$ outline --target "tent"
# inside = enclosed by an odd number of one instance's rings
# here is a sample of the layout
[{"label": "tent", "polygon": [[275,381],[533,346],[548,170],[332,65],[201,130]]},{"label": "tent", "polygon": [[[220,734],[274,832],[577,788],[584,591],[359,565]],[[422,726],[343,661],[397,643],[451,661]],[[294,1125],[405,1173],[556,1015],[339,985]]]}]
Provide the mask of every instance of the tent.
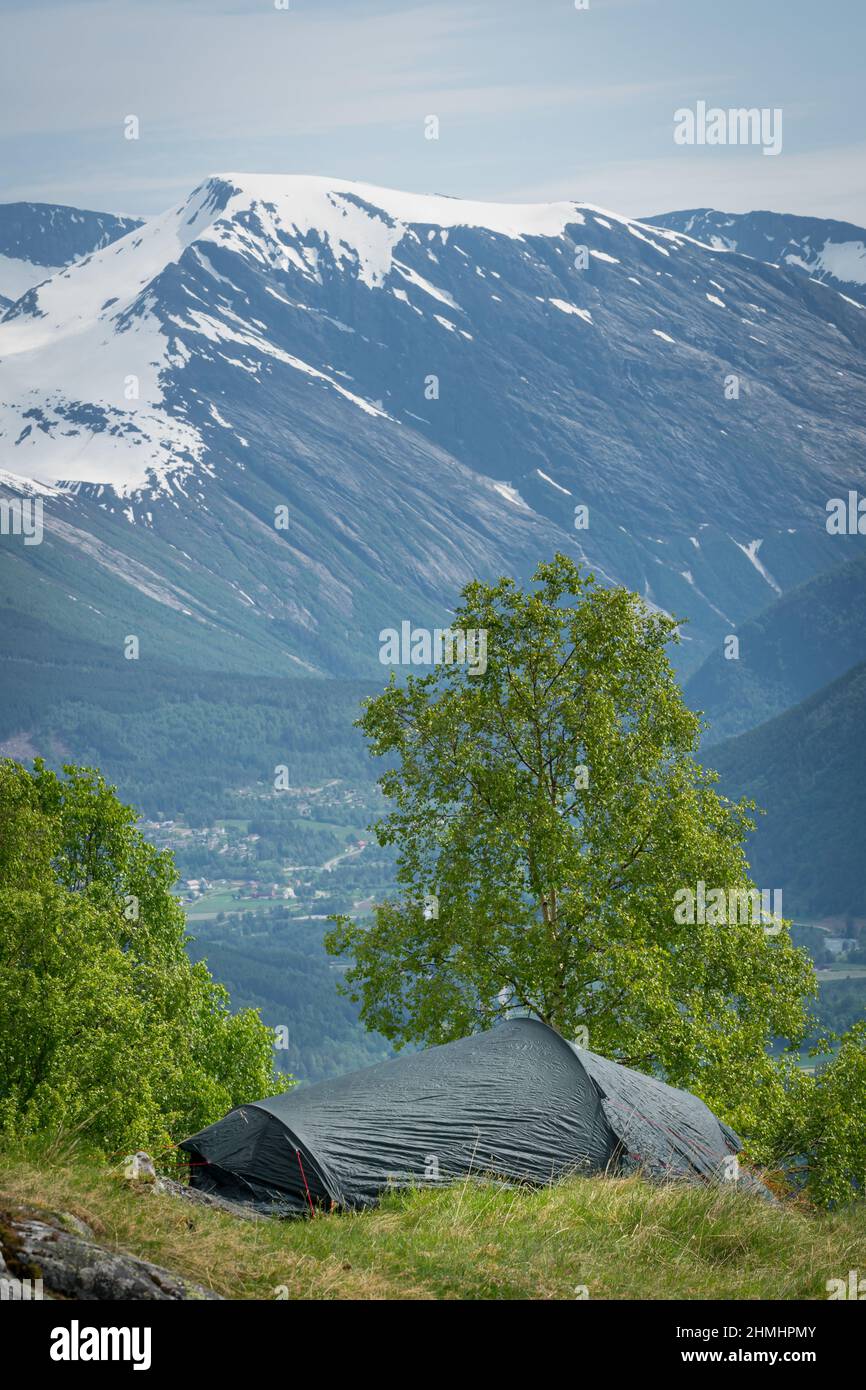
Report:
[{"label": "tent", "polygon": [[388,1187],[438,1185],[471,1175],[489,1175],[510,1183],[543,1184],[569,1173],[642,1171],[659,1179],[717,1180],[736,1176],[735,1156],[741,1141],[695,1096],[575,1046],[540,1021],[522,1017],[461,1040],[396,1057],[368,1068],[243,1106],[180,1144],[189,1156],[191,1184],[236,1201],[299,1214],[319,1206],[355,1209],[373,1205]]}]

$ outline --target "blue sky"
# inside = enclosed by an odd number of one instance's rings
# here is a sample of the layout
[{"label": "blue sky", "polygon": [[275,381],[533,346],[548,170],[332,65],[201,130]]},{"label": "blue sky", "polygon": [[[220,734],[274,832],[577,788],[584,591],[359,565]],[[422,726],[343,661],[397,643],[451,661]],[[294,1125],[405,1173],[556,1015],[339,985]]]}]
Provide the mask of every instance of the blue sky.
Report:
[{"label": "blue sky", "polygon": [[[272,0],[0,0],[0,201],[34,199],[145,215],[166,208],[210,172],[310,172],[473,198],[589,201],[635,216],[706,204],[732,211],[765,208],[866,222],[866,122],[861,94],[866,15],[864,0],[594,0],[582,11],[570,0],[380,0],[292,0],[285,11]],[[712,105],[782,108],[783,153],[772,159],[754,147],[689,148],[673,142],[673,112],[702,100]],[[123,119],[133,113],[140,121],[140,140],[124,140]],[[424,119],[439,117],[440,139],[424,139]]]}]

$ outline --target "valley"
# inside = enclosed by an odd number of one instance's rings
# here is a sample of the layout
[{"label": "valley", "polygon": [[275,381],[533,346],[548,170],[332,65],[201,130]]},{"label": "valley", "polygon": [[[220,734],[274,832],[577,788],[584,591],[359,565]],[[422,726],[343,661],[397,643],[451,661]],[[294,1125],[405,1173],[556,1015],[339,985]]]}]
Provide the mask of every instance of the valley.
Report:
[{"label": "valley", "polygon": [[[526,575],[539,557],[561,549],[684,622],[673,658],[690,706],[706,712],[702,759],[719,770],[727,794],[752,796],[766,809],[753,840],[757,881],[781,889],[798,937],[820,965],[824,1025],[863,1015],[862,946],[862,701],[864,542],[856,527],[828,534],[828,505],[866,488],[866,326],[856,259],[831,249],[856,242],[859,229],[702,212],[638,222],[587,204],[482,205],[324,179],[230,175],[208,178],[166,213],[143,224],[37,205],[0,206],[0,254],[24,257],[25,290],[0,319],[0,504],[39,509],[40,531],[4,525],[0,537],[0,751],[98,766],[140,812],[146,837],[174,854],[195,956],[206,956],[238,1005],[254,1003],[291,1041],[278,1064],[310,1081],[388,1053],[334,988],[342,968],[321,947],[330,913],[364,914],[394,889],[393,863],[368,830],[382,808],[373,767],[353,722],[393,665],[398,677],[437,658],[460,585],[472,576]],[[844,712],[849,752],[821,765],[828,710]],[[755,254],[767,237],[779,264]]]}]

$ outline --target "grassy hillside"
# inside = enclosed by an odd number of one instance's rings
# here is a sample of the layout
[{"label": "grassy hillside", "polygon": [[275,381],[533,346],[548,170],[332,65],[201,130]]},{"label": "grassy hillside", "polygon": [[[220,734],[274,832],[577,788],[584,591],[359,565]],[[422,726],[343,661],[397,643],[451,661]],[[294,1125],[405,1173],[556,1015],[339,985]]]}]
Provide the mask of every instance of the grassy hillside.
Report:
[{"label": "grassy hillside", "polygon": [[688,680],[683,688],[688,706],[703,711],[711,727],[704,739],[707,745],[757,726],[808,697],[866,657],[866,627],[861,621],[866,599],[866,554],[861,553],[855,558],[791,590],[756,617],[736,629],[740,644],[739,660],[727,660],[719,647]]},{"label": "grassy hillside", "polygon": [[866,871],[864,867],[864,826],[866,822],[866,756],[862,740],[866,707],[866,663],[862,663],[794,709],[712,749],[711,762],[720,773],[724,792],[732,796],[746,795],[766,809],[749,847],[754,879],[760,886],[783,888],[785,913],[866,915]]},{"label": "grassy hillside", "polygon": [[95,1162],[65,1160],[53,1165],[0,1157],[0,1211],[5,1197],[67,1212],[87,1223],[100,1243],[150,1260],[233,1299],[575,1299],[583,1286],[591,1299],[826,1299],[826,1279],[840,1277],[866,1263],[866,1206],[827,1214],[795,1206],[773,1206],[754,1196],[704,1187],[652,1186],[638,1179],[579,1178],[542,1190],[503,1191],[487,1185],[460,1185],[444,1190],[392,1195],[378,1210],[354,1215],[321,1215],[310,1221],[246,1221],[123,1181]]}]

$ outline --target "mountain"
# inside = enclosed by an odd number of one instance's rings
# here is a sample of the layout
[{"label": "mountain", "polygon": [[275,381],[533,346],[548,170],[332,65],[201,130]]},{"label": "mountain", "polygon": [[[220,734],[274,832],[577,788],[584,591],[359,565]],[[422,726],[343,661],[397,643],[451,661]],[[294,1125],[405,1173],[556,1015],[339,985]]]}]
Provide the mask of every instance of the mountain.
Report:
[{"label": "mountain", "polygon": [[52,204],[22,202],[0,205],[0,314],[26,291],[82,257],[108,245],[140,225],[140,220]]},{"label": "mountain", "polygon": [[[231,175],[209,178],[177,205],[25,293],[0,320],[0,460],[5,494],[41,503],[45,513],[42,544],[7,535],[0,545],[3,590],[24,626],[48,623],[69,638],[114,646],[135,633],[146,658],[228,671],[380,677],[379,632],[402,622],[447,625],[458,587],[471,576],[524,575],[558,547],[586,559],[603,579],[623,582],[688,621],[679,660],[687,672],[773,597],[840,561],[839,539],[825,533],[825,501],[866,483],[864,390],[866,311],[803,276],[584,204],[503,205],[410,194],[323,178]],[[588,507],[589,529],[574,529],[580,506]]]},{"label": "mountain", "polygon": [[26,760],[38,754],[56,766],[68,760],[99,767],[124,798],[147,816],[192,816],[197,824],[213,823],[226,815],[232,789],[264,783],[272,787],[275,765],[288,764],[293,784],[312,783],[334,777],[370,782],[375,778],[361,733],[353,727],[364,698],[374,694],[383,682],[277,678],[260,674],[210,673],[159,661],[145,651],[140,661],[123,660],[118,647],[92,643],[6,607],[0,607],[0,755]]},{"label": "mountain", "polygon": [[223,921],[210,925],[190,922],[193,938],[188,949],[192,961],[206,960],[211,973],[230,991],[233,1008],[258,1007],[264,1022],[274,1029],[290,1020],[286,1046],[275,1053],[277,1068],[304,1082],[314,1082],[381,1061],[394,1053],[389,1042],[380,1035],[366,1029],[358,1016],[360,1007],[336,991],[342,970],[322,945],[321,923],[293,922],[275,913],[245,918],[242,930],[251,934],[241,936]]},{"label": "mountain", "polygon": [[684,233],[716,249],[735,251],[775,265],[791,267],[863,303],[866,296],[866,229],[846,222],[761,211],[739,214],[731,214],[704,208],[670,213],[646,219],[654,225]]},{"label": "mountain", "polygon": [[864,826],[866,822],[866,762],[862,737],[866,713],[866,663],[861,663],[794,709],[712,749],[712,764],[720,773],[722,789],[729,795],[751,797],[767,814],[759,818],[749,846],[753,880],[762,888],[782,888],[785,914],[866,916],[866,870],[864,866]]},{"label": "mountain", "polygon": [[684,685],[685,702],[704,713],[710,725],[704,740],[706,745],[747,730],[795,705],[866,658],[866,627],[862,621],[866,605],[866,555],[861,555],[793,589],[738,629],[739,653],[737,660],[726,659],[722,651],[713,652]]}]

